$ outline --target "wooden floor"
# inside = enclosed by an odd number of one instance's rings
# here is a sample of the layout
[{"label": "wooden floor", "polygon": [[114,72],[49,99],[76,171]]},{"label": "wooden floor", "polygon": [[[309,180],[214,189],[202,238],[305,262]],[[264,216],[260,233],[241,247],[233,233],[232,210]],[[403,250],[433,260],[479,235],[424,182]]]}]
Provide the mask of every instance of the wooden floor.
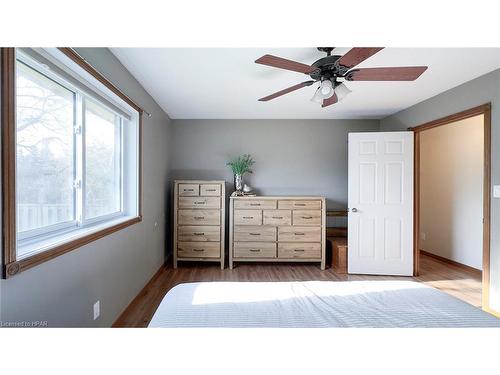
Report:
[{"label": "wooden floor", "polygon": [[220,270],[220,266],[216,263],[181,263],[178,269],[174,269],[170,266],[163,267],[144,288],[114,324],[114,327],[146,327],[164,296],[170,289],[179,283],[205,281],[290,281],[329,280],[336,281],[357,280],[412,279],[442,290],[452,295],[476,306],[481,307],[481,272],[461,268],[421,254],[420,259],[420,276],[414,278],[359,275],[344,275],[335,273],[330,267],[322,272],[317,264],[237,264],[233,270]]}]

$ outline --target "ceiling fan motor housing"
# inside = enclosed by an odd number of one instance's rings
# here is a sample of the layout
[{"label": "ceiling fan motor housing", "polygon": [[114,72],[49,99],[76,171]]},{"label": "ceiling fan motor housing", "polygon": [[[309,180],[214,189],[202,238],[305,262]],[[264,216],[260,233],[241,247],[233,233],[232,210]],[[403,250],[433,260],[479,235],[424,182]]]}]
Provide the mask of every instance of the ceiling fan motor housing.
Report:
[{"label": "ceiling fan motor housing", "polygon": [[334,55],[330,56],[327,56],[316,61],[310,66],[318,68],[308,75],[316,81],[329,80],[336,84],[336,78],[343,78],[349,69],[337,63],[337,61],[343,56],[338,55]]}]

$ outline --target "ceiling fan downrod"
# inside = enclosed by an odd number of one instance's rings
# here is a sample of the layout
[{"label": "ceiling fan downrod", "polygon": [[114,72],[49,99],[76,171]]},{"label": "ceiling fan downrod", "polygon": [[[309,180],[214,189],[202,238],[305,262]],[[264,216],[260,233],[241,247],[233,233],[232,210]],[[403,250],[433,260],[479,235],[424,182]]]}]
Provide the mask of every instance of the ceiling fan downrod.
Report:
[{"label": "ceiling fan downrod", "polygon": [[331,54],[332,52],[335,47],[317,47],[318,50],[322,52],[325,52],[327,55],[327,57],[332,55]]}]

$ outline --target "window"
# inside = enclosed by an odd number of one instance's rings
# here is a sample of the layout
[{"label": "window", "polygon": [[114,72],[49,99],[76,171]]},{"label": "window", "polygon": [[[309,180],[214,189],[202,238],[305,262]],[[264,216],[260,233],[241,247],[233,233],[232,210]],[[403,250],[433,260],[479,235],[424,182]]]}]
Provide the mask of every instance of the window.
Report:
[{"label": "window", "polygon": [[[11,140],[14,144],[15,186],[14,201],[15,222],[13,247],[5,261],[7,268],[12,264],[14,273],[38,263],[37,258],[44,259],[67,251],[139,220],[140,114],[134,106],[130,106],[124,96],[117,95],[116,89],[97,73],[89,75],[89,66],[84,65],[68,51],[53,49],[41,50],[17,49],[11,63],[15,82],[12,88],[15,106],[11,108],[2,101],[2,109],[16,111]],[[2,64],[6,63],[3,51],[11,49],[2,49]],[[9,78],[2,76],[3,85]]]},{"label": "window", "polygon": [[86,219],[92,219],[121,212],[121,137],[121,118],[96,102],[85,101],[85,178],[85,211],[84,215]]},{"label": "window", "polygon": [[47,231],[75,221],[75,190],[73,186],[75,175],[75,148],[73,130],[76,94],[19,61],[16,67],[16,134],[17,230],[19,239],[42,230]]}]

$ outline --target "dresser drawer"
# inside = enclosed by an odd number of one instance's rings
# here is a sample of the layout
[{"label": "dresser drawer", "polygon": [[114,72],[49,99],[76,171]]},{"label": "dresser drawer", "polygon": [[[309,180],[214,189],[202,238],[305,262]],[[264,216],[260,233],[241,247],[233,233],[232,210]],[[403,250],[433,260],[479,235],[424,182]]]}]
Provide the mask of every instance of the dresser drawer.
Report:
[{"label": "dresser drawer", "polygon": [[263,225],[292,225],[292,218],[290,210],[263,210]]},{"label": "dresser drawer", "polygon": [[294,210],[292,216],[293,214],[293,225],[321,225],[321,214],[322,214],[321,210]]},{"label": "dresser drawer", "polygon": [[200,187],[200,196],[220,196],[221,194],[221,185],[219,184],[201,184]]},{"label": "dresser drawer", "polygon": [[262,211],[258,210],[234,210],[234,225],[261,225],[262,223]]},{"label": "dresser drawer", "polygon": [[219,226],[179,226],[177,234],[177,240],[181,242],[220,242],[220,230],[221,230]]},{"label": "dresser drawer", "polygon": [[287,227],[278,227],[278,241],[283,242],[321,242],[321,227],[312,227],[303,226],[305,227],[292,226]]},{"label": "dresser drawer", "polygon": [[221,203],[221,197],[179,197],[178,203],[178,207],[182,209],[183,208],[201,208],[220,209]]},{"label": "dresser drawer", "polygon": [[278,201],[278,209],[307,209],[311,210],[312,209],[316,209],[321,210],[321,201],[319,200],[282,200]]},{"label": "dresser drawer", "polygon": [[216,242],[203,242],[205,243],[197,242],[179,242],[177,249],[177,256],[180,258],[220,258],[220,243]]},{"label": "dresser drawer", "polygon": [[237,209],[276,209],[277,204],[277,200],[266,200],[246,199],[243,199],[239,200],[235,200],[234,203],[234,208]]},{"label": "dresser drawer", "polygon": [[220,215],[220,210],[199,209],[195,210],[184,209],[180,209],[178,212],[178,224],[183,225],[220,225],[221,220]]},{"label": "dresser drawer", "polygon": [[178,195],[181,196],[198,196],[199,194],[199,184],[179,184],[178,187]]},{"label": "dresser drawer", "polygon": [[276,237],[277,233],[276,231],[276,227],[252,226],[248,226],[234,226],[234,241],[250,242],[253,241],[276,241]]},{"label": "dresser drawer", "polygon": [[234,242],[234,258],[276,258],[276,243],[254,242]]},{"label": "dresser drawer", "polygon": [[321,258],[321,243],[278,243],[278,258],[309,258],[307,259]]}]

